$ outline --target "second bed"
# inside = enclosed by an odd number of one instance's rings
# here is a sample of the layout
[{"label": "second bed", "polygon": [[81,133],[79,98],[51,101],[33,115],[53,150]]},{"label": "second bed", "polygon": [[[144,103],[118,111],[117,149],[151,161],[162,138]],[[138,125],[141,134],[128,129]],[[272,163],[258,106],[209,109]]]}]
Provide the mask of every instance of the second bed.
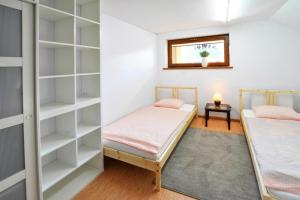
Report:
[{"label": "second bed", "polygon": [[[294,110],[286,106],[289,99],[293,100],[293,95],[300,94],[300,92],[292,91],[255,90],[241,90],[241,117],[244,129],[253,163],[262,200],[300,200],[300,147],[300,120],[292,120],[293,117],[282,119],[286,114],[288,110]],[[257,96],[262,97],[263,102],[262,106],[256,105],[252,105],[252,109],[245,109],[244,101],[243,98],[247,94],[254,97],[250,103],[256,102]],[[280,117],[276,118],[264,116],[264,117],[259,116],[259,110],[269,110],[269,116],[272,116],[280,110],[285,110],[285,113],[279,112],[281,113]],[[280,100],[285,99],[285,101]]]}]

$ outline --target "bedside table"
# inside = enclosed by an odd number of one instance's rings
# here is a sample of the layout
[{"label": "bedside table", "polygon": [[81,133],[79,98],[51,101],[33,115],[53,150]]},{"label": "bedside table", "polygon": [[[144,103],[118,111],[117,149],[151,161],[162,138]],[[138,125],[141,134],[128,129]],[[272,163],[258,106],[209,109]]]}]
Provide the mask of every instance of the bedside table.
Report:
[{"label": "bedside table", "polygon": [[230,117],[231,110],[231,106],[227,104],[222,104],[219,106],[215,106],[215,104],[213,103],[207,103],[205,107],[205,125],[207,128],[207,123],[209,119],[209,112],[222,112],[227,114],[227,118],[228,128],[230,131],[231,127],[231,123],[230,125],[231,119],[231,115]]}]

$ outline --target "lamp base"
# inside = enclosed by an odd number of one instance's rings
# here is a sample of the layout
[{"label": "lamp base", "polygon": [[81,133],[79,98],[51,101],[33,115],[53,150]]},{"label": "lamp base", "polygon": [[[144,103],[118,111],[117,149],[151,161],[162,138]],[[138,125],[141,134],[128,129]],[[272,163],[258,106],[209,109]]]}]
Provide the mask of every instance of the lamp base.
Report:
[{"label": "lamp base", "polygon": [[221,103],[221,101],[214,101],[214,103],[216,107],[220,107]]}]

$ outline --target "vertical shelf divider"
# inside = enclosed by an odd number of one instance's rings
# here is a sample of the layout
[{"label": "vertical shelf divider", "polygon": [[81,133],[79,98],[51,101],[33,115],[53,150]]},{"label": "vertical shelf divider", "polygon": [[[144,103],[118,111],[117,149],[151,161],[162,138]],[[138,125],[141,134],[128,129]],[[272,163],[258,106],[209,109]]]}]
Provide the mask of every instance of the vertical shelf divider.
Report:
[{"label": "vertical shelf divider", "polygon": [[[74,52],[74,62],[73,71],[75,76],[74,81],[75,89],[74,87],[75,93],[75,104],[77,104],[77,78],[76,74],[77,58],[76,38],[77,33],[76,32],[76,25],[77,21],[76,16],[76,10],[77,0],[74,0],[74,5],[73,9],[74,17],[73,36]],[[78,118],[77,113],[77,109],[75,112],[75,133],[77,138],[78,133],[77,122]],[[78,147],[78,142],[76,139],[76,161],[78,166],[78,150],[77,145]]]},{"label": "vertical shelf divider", "polygon": [[[36,17],[36,88],[37,143],[38,151],[39,196],[41,200],[62,199],[71,199],[103,171],[103,151],[101,133],[101,96],[100,41],[100,0],[41,0],[37,2]],[[58,106],[48,106],[45,112],[45,105],[53,104]]]}]

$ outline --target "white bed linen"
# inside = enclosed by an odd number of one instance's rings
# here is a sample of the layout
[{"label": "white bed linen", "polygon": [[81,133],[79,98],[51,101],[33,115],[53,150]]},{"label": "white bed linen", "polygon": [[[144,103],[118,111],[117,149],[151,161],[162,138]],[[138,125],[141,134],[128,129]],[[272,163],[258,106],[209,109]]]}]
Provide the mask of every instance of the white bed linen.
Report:
[{"label": "white bed linen", "polygon": [[[140,150],[139,150],[128,145],[117,142],[110,140],[104,139],[103,137],[103,145],[117,150],[122,151],[136,155],[142,157],[152,160],[158,161],[169,145],[176,135],[176,134],[184,125],[186,121],[185,119],[172,134],[168,141],[165,144],[158,154],[153,154]],[[192,112],[195,106],[191,104],[185,104],[179,109],[181,110],[189,112]]]},{"label": "white bed linen", "polygon": [[276,190],[270,189],[268,189],[268,190],[272,197],[274,197],[279,200],[300,200],[300,196],[298,195],[293,194],[289,193]]},{"label": "white bed linen", "polygon": [[[284,191],[286,186],[290,187],[295,182],[299,187],[300,183],[300,123],[296,121],[277,120],[256,118],[254,112],[251,110],[243,110],[242,114],[248,127],[248,133],[251,137],[256,157],[260,167],[264,182],[272,183],[272,180],[280,180],[280,185],[282,185]],[[300,200],[300,195],[279,190],[273,188],[267,187],[268,191],[275,197],[281,200]]]},{"label": "white bed linen", "polygon": [[253,110],[251,109],[244,109],[242,112],[243,116],[246,118],[255,118],[255,114]]}]

